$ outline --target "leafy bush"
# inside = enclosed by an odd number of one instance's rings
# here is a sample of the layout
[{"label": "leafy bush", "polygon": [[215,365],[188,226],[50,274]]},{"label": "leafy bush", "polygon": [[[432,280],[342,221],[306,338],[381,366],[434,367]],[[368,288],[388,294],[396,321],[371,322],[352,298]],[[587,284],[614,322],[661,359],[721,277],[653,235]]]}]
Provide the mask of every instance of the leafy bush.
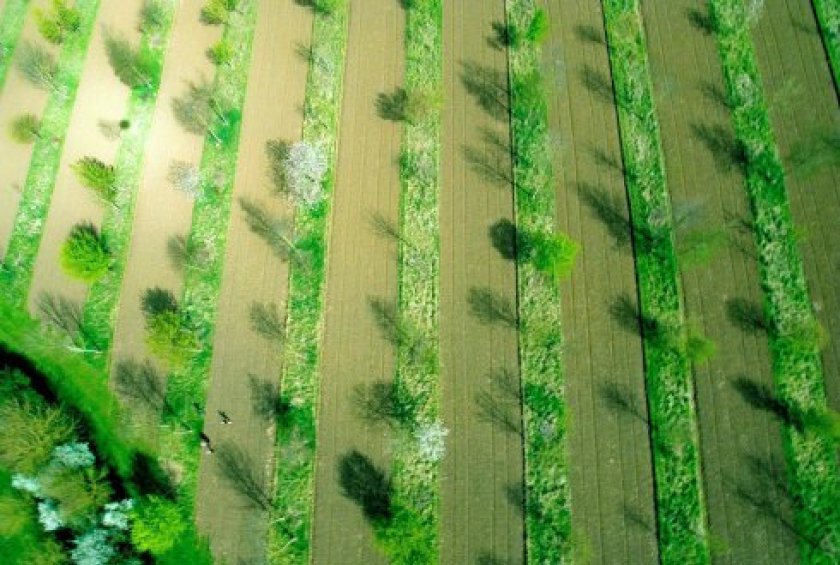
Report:
[{"label": "leafy bush", "polygon": [[28,474],[32,474],[45,465],[50,458],[56,445],[67,442],[75,435],[75,422],[61,410],[33,400],[25,399],[23,400],[9,400],[0,405],[0,420],[3,424],[0,434],[0,464],[13,471]]},{"label": "leafy bush", "polygon": [[132,543],[139,549],[156,555],[160,555],[172,548],[187,528],[180,510],[176,504],[159,496],[148,496],[132,511],[133,524],[131,534]]},{"label": "leafy bush", "polygon": [[221,25],[227,23],[231,12],[235,11],[238,8],[239,0],[209,0],[201,10],[200,15],[200,22],[210,25]]},{"label": "leafy bush", "polygon": [[219,66],[225,65],[230,62],[235,54],[234,48],[230,42],[223,38],[207,49],[206,54],[208,58],[214,65]]},{"label": "leafy bush", "polygon": [[103,276],[109,269],[113,260],[105,239],[94,225],[88,223],[74,225],[60,252],[61,266],[68,275],[90,283],[94,282]]},{"label": "leafy bush", "polygon": [[116,170],[114,166],[108,165],[94,157],[85,157],[70,166],[83,186],[90,189],[103,201],[107,203],[113,203],[117,191],[116,182]]},{"label": "leafy bush", "polygon": [[53,0],[50,8],[46,9],[36,8],[34,12],[34,16],[37,27],[42,36],[49,42],[58,45],[62,44],[70,34],[78,31],[81,23],[81,17],[79,11],[74,7],[69,6],[66,0]]},{"label": "leafy bush", "polygon": [[41,122],[39,118],[33,114],[27,113],[17,117],[9,124],[9,134],[12,140],[18,143],[25,144],[32,143],[41,136],[40,132],[41,126]]},{"label": "leafy bush", "polygon": [[557,281],[569,276],[581,247],[579,244],[564,234],[555,234],[547,235],[532,233],[528,237],[530,260],[535,269]]}]

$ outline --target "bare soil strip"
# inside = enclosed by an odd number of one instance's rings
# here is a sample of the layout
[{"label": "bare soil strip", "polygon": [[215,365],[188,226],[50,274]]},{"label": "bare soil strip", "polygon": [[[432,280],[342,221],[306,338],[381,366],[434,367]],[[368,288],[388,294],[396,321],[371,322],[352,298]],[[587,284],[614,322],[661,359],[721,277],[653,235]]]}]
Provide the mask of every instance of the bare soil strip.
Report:
[{"label": "bare soil strip", "polygon": [[604,42],[603,16],[587,0],[550,0],[543,3],[553,27],[544,48],[544,74],[549,95],[549,126],[552,139],[557,187],[557,223],[560,230],[581,243],[582,252],[563,297],[567,392],[570,410],[569,451],[573,533],[578,558],[587,556],[597,563],[641,563],[657,560],[653,485],[640,334],[627,329],[610,313],[610,306],[622,296],[637,297],[633,256],[629,244],[629,215],[620,163],[617,120],[612,100],[610,69]]},{"label": "bare soil strip", "polygon": [[342,494],[337,469],[340,458],[355,448],[372,459],[379,468],[390,469],[386,429],[364,425],[353,402],[354,387],[389,378],[393,374],[395,353],[374,314],[370,301],[378,299],[395,306],[397,289],[395,243],[376,234],[371,221],[376,214],[395,226],[398,217],[400,126],[377,116],[375,101],[380,92],[391,92],[402,83],[404,16],[397,2],[389,0],[368,0],[351,4],[343,100],[326,286],[326,305],[318,428],[312,558],[314,563],[347,564],[383,562],[373,543],[371,532],[358,506]]},{"label": "bare soil strip", "polygon": [[[3,256],[12,230],[21,190],[25,182],[33,149],[33,144],[19,144],[12,141],[6,131],[10,122],[19,115],[29,113],[41,116],[49,93],[34,87],[26,81],[17,69],[10,68],[4,87],[0,95],[0,170],[0,257]],[[40,40],[40,36],[35,25],[32,10],[36,7],[46,4],[46,0],[40,0],[31,4],[25,25],[19,42]]]},{"label": "bare soil strip", "polygon": [[833,163],[827,159],[825,147],[820,145],[820,139],[840,127],[840,113],[830,71],[810,4],[796,0],[768,0],[753,33],[756,54],[769,106],[777,143],[787,172],[786,179],[793,218],[804,235],[798,242],[815,311],[830,337],[823,352],[823,368],[829,405],[840,411],[840,294],[837,290],[837,274],[840,267],[840,240],[837,236],[837,219],[840,215],[840,164],[835,153]]},{"label": "bare soil strip", "polygon": [[726,229],[736,244],[721,249],[710,264],[682,270],[687,317],[706,335],[717,343],[717,354],[709,363],[694,367],[706,498],[711,533],[717,544],[716,563],[791,562],[798,560],[797,539],[786,526],[792,522],[789,504],[778,487],[773,489],[766,474],[783,465],[784,456],[780,423],[769,413],[752,406],[736,385],[745,381],[773,390],[773,380],[766,334],[754,328],[745,327],[744,320],[732,316],[731,305],[741,301],[760,306],[762,299],[751,234],[738,233],[739,221],[749,221],[750,213],[741,174],[731,155],[722,154],[715,144],[734,138],[728,109],[715,94],[725,92],[715,38],[693,25],[689,15],[696,3],[686,0],[663,3],[642,3],[668,178],[674,206],[676,211],[702,210],[686,229]]},{"label": "bare soil strip", "polygon": [[118,143],[104,136],[98,125],[100,121],[118,121],[124,116],[130,92],[116,77],[109,64],[104,44],[105,29],[132,37],[142,0],[128,0],[120,3],[103,2],[99,10],[77,94],[77,100],[67,132],[64,150],[59,167],[49,211],[44,227],[43,238],[34,267],[29,296],[30,310],[34,311],[40,293],[60,294],[81,304],[87,292],[87,284],[66,275],[60,265],[60,248],[74,225],[83,222],[90,222],[97,226],[101,224],[104,206],[91,191],[80,184],[70,166],[83,157],[91,156],[109,164],[113,163]]},{"label": "bare soil strip", "polygon": [[[234,204],[227,239],[227,250],[219,300],[204,431],[219,445],[236,445],[253,463],[252,470],[268,491],[272,469],[274,430],[271,423],[252,410],[251,375],[263,381],[276,382],[279,372],[278,346],[261,338],[250,329],[249,308],[254,303],[276,303],[282,312],[287,289],[288,265],[278,259],[264,241],[251,232],[238,204]],[[300,137],[307,64],[296,52],[297,44],[307,44],[311,29],[311,16],[309,11],[285,0],[260,0],[243,118],[233,199],[244,198],[264,205],[264,210],[276,218],[291,214],[290,205],[272,194],[265,145],[271,139],[295,140]],[[203,534],[209,535],[215,559],[232,563],[257,563],[265,561],[266,515],[222,475],[216,458],[206,457],[200,467],[197,501],[197,519]],[[233,422],[225,426],[218,415],[221,409]]]},{"label": "bare soil strip", "polygon": [[[505,21],[504,1],[474,3],[447,1],[444,5],[444,101],[442,143],[440,307],[441,399],[443,420],[450,432],[441,474],[441,563],[466,563],[484,559],[490,562],[523,563],[522,464],[521,410],[515,393],[519,388],[517,337],[515,327],[516,284],[514,266],[493,247],[488,230],[499,220],[513,221],[512,176],[509,148],[506,53],[489,45],[493,24]],[[492,312],[492,304],[500,305],[502,312]]]},{"label": "bare soil strip", "polygon": [[141,295],[147,288],[160,287],[180,295],[181,274],[174,270],[167,259],[167,239],[177,235],[186,235],[190,227],[192,204],[188,197],[175,190],[167,179],[168,169],[173,159],[198,164],[204,139],[184,131],[174,118],[171,105],[172,98],[181,95],[188,80],[196,80],[202,75],[212,77],[213,67],[204,56],[204,51],[219,38],[220,28],[202,25],[198,19],[202,0],[185,0],[178,8],[170,35],[170,46],[165,60],[154,121],[149,135],[142,181],[138,191],[131,242],[123,282],[117,320],[115,324],[112,359],[131,357],[141,359],[148,356],[144,343],[144,319],[140,306]]}]

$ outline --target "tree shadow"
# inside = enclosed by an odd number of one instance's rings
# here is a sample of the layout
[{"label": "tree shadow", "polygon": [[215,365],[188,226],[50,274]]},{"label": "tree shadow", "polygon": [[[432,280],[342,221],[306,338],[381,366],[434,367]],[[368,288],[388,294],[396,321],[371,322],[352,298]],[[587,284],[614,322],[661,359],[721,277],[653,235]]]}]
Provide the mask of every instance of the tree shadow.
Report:
[{"label": "tree shadow", "polygon": [[376,322],[380,329],[384,339],[395,347],[403,347],[409,360],[415,362],[425,359],[429,353],[426,341],[421,331],[401,316],[395,302],[376,297],[368,297],[369,306]]},{"label": "tree shadow", "polygon": [[224,443],[216,449],[215,460],[217,464],[217,469],[222,479],[252,506],[262,511],[268,511],[272,505],[272,496],[266,481],[258,466],[250,455],[241,448],[231,443]]},{"label": "tree shadow", "polygon": [[726,110],[731,110],[731,105],[728,96],[721,86],[710,81],[702,81],[699,86],[699,88],[704,97],[718,106]]},{"label": "tree shadow", "polygon": [[238,202],[250,231],[265,241],[274,254],[283,261],[294,259],[298,251],[293,224],[290,219],[275,216],[269,212],[264,204],[248,198],[241,197]]},{"label": "tree shadow", "polygon": [[731,298],[725,301],[727,317],[734,326],[743,331],[751,334],[762,333],[769,333],[771,328],[765,316],[762,306],[754,301],[742,298]]},{"label": "tree shadow", "polygon": [[587,148],[587,152],[591,155],[596,164],[601,168],[615,171],[623,175],[624,173],[624,168],[620,159],[600,148],[591,146]]},{"label": "tree shadow", "polygon": [[730,172],[734,170],[744,173],[748,160],[746,149],[728,128],[720,125],[692,124],[691,128],[693,136],[703,143],[712,155],[718,169],[724,172]]},{"label": "tree shadow", "polygon": [[688,8],[686,11],[686,16],[693,27],[707,36],[713,35],[716,31],[714,21],[712,17],[707,10],[705,11],[698,8]]},{"label": "tree shadow", "polygon": [[505,486],[505,494],[508,502],[524,516],[526,508],[525,489],[525,484],[521,481],[512,483]]},{"label": "tree shadow", "polygon": [[754,408],[767,412],[783,423],[791,426],[801,433],[805,430],[805,422],[800,411],[775,395],[772,389],[768,386],[750,379],[745,376],[739,376],[733,381],[733,385],[744,401]]},{"label": "tree shadow", "polygon": [[481,108],[494,119],[505,121],[509,119],[510,104],[509,99],[510,95],[506,74],[498,70],[472,61],[461,62],[461,81],[467,91]]},{"label": "tree shadow", "polygon": [[510,153],[504,153],[494,146],[479,148],[473,146],[465,145],[462,147],[463,155],[471,170],[484,180],[501,187],[505,188],[510,187],[513,183],[513,174],[509,159]]},{"label": "tree shadow", "polygon": [[501,368],[491,372],[487,376],[488,386],[482,388],[475,396],[475,401],[478,409],[477,416],[480,420],[492,425],[504,432],[518,435],[522,434],[521,418],[519,412],[522,396],[517,375],[512,371],[506,368]]},{"label": "tree shadow", "polygon": [[585,65],[580,74],[583,85],[600,101],[610,105],[615,105],[615,99],[613,89],[613,85],[610,79],[602,73],[589,65]]},{"label": "tree shadow", "polygon": [[603,383],[599,388],[599,393],[607,406],[612,409],[620,413],[626,413],[638,419],[643,423],[648,424],[644,402],[638,398],[634,392],[629,386],[615,382]]},{"label": "tree shadow", "polygon": [[491,24],[492,34],[487,37],[487,43],[492,49],[501,50],[514,46],[518,39],[516,35],[518,31],[503,21],[493,21]]},{"label": "tree shadow", "polygon": [[360,383],[354,387],[352,400],[358,416],[367,423],[374,424],[384,423],[393,429],[408,425],[415,420],[416,404],[407,389],[396,381],[379,380],[369,384]]},{"label": "tree shadow", "polygon": [[277,382],[261,378],[256,375],[250,373],[248,375],[252,409],[254,413],[264,420],[275,422],[282,427],[286,427],[287,421],[290,415],[292,408],[291,402],[281,394],[280,386]]},{"label": "tree shadow", "polygon": [[578,194],[581,200],[590,210],[595,218],[599,220],[606,228],[616,247],[628,247],[632,239],[631,223],[622,200],[617,196],[609,193],[604,189],[585,183],[579,183],[578,188]]},{"label": "tree shadow", "polygon": [[515,262],[517,258],[518,239],[519,239],[517,227],[512,221],[503,218],[492,224],[488,230],[488,234],[492,245],[503,259]]},{"label": "tree shadow", "polygon": [[636,508],[628,503],[624,503],[622,506],[623,514],[627,521],[645,531],[650,532],[654,532],[653,524]]},{"label": "tree shadow", "polygon": [[122,398],[132,401],[131,406],[139,406],[152,413],[159,413],[164,410],[173,415],[174,411],[166,400],[166,387],[164,378],[147,359],[142,363],[130,358],[120,360],[116,363],[113,377],[115,389]]},{"label": "tree shadow", "polygon": [[606,45],[606,41],[604,36],[600,29],[597,28],[593,25],[585,25],[579,24],[574,26],[574,31],[579,40],[583,42],[586,42],[598,45]]},{"label": "tree shadow", "polygon": [[397,224],[393,221],[387,218],[382,214],[378,212],[374,212],[369,215],[369,223],[374,234],[390,241],[412,247],[410,243],[402,234]]},{"label": "tree shadow", "polygon": [[608,306],[608,311],[616,323],[626,331],[644,337],[657,337],[661,335],[662,331],[661,324],[654,318],[645,316],[640,310],[634,300],[625,292],[617,296]]},{"label": "tree shadow", "polygon": [[359,505],[366,519],[371,522],[390,519],[392,515],[391,502],[392,486],[384,471],[375,466],[372,460],[354,448],[339,459],[338,466],[339,482],[343,495]]},{"label": "tree shadow", "polygon": [[479,319],[481,323],[489,325],[498,325],[514,329],[518,328],[518,318],[516,310],[511,300],[498,292],[488,287],[473,287],[469,290],[467,298],[471,314]]}]

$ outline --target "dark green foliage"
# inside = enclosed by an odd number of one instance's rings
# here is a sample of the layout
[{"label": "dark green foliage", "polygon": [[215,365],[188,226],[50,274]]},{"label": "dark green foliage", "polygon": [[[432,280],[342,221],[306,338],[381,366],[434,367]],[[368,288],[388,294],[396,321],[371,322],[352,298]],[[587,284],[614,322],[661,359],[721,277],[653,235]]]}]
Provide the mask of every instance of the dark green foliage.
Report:
[{"label": "dark green foliage", "polygon": [[433,539],[429,539],[429,524],[423,522],[422,517],[406,508],[398,506],[392,510],[390,518],[378,521],[375,528],[376,542],[391,563],[402,564],[427,564],[436,563],[438,559],[438,550]]},{"label": "dark green foliage", "polygon": [[534,14],[525,33],[525,36],[528,41],[532,43],[542,43],[547,36],[549,29],[549,22],[546,12],[542,9],[538,9]]},{"label": "dark green foliage", "polygon": [[565,235],[560,233],[545,235],[533,233],[529,235],[530,257],[531,262],[538,271],[548,276],[556,282],[566,278],[571,272],[580,249],[580,245]]},{"label": "dark green foliage", "polygon": [[222,25],[227,23],[230,17],[230,13],[238,9],[239,0],[209,0],[200,11],[200,22],[210,25]]},{"label": "dark green foliage", "polygon": [[35,114],[27,113],[17,117],[9,124],[9,134],[13,141],[23,144],[33,143],[37,139],[41,137],[41,122]]},{"label": "dark green foliage", "polygon": [[116,196],[117,189],[116,180],[116,170],[114,166],[108,165],[94,157],[85,157],[70,166],[82,185],[90,189],[103,201],[107,203],[113,203]]},{"label": "dark green foliage", "polygon": [[27,41],[23,41],[16,51],[17,68],[28,82],[39,89],[58,91],[59,89],[57,81],[58,67],[54,57],[49,51],[37,44]]},{"label": "dark green foliage", "polygon": [[181,316],[176,312],[166,311],[157,315],[148,317],[146,321],[147,334],[145,343],[149,351],[174,370],[182,369],[195,351],[198,346],[197,341],[193,333],[184,327]]},{"label": "dark green foliage", "polygon": [[51,6],[47,10],[36,8],[34,12],[35,21],[39,31],[44,38],[49,42],[58,45],[62,44],[70,34],[78,31],[81,23],[81,17],[79,11],[65,0],[52,0]]},{"label": "dark green foliage", "polygon": [[492,27],[494,34],[491,43],[500,48],[506,47],[515,49],[522,45],[523,37],[523,31],[513,23],[492,22]]},{"label": "dark green foliage", "polygon": [[269,140],[266,144],[266,152],[269,164],[268,174],[274,186],[275,191],[279,193],[283,193],[287,191],[286,170],[285,162],[288,156],[290,145],[287,141],[278,140]]},{"label": "dark green foliage", "polygon": [[152,317],[167,312],[172,312],[176,313],[180,310],[175,295],[170,291],[157,286],[146,290],[141,299],[141,307],[144,314],[147,318]]},{"label": "dark green foliage", "polygon": [[156,64],[154,59],[150,56],[149,52],[131,45],[127,38],[109,31],[104,34],[104,39],[107,56],[112,69],[119,80],[125,85],[132,89],[141,88],[149,89],[153,88],[156,71]]},{"label": "dark green foliage", "polygon": [[108,271],[113,261],[112,257],[105,238],[92,223],[82,223],[73,227],[60,252],[61,265],[65,272],[69,275],[89,283],[96,281]]},{"label": "dark green foliage", "polygon": [[359,505],[366,519],[372,522],[386,521],[392,517],[391,498],[392,487],[389,480],[381,469],[375,466],[371,459],[355,449],[341,457],[338,467],[339,480],[342,491],[345,496]]}]

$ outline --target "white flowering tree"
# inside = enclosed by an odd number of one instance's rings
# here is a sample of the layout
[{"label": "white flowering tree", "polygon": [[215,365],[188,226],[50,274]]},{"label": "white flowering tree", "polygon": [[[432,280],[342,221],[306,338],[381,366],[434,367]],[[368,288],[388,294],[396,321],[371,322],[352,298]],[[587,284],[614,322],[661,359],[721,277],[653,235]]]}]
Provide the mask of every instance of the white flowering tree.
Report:
[{"label": "white flowering tree", "polygon": [[432,462],[437,462],[441,460],[445,453],[445,439],[449,431],[439,419],[431,422],[420,424],[413,434],[415,438],[419,455],[425,460]]},{"label": "white flowering tree", "polygon": [[175,188],[193,200],[199,199],[202,195],[202,179],[200,171],[194,164],[185,161],[175,160],[170,165],[167,180],[172,183]]},{"label": "white flowering tree", "polygon": [[308,207],[315,205],[323,198],[323,191],[322,182],[328,168],[327,157],[323,148],[319,145],[306,141],[299,141],[290,146],[285,157],[284,166],[286,185],[289,195],[296,204]]}]

